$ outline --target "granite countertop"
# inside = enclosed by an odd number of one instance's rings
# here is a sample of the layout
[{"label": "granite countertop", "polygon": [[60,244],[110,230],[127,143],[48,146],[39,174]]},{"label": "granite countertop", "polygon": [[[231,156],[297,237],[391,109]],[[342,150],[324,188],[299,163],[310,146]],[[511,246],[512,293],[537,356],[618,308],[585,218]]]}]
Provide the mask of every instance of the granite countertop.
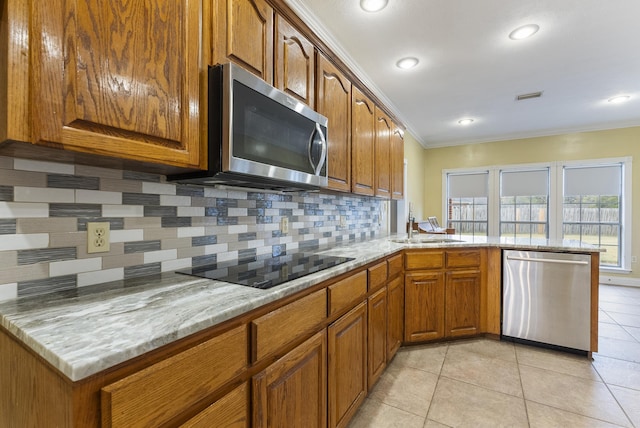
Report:
[{"label": "granite countertop", "polygon": [[[14,301],[0,303],[0,324],[22,342],[50,363],[72,381],[77,381],[147,352],[272,302],[406,248],[469,247],[496,247],[514,249],[545,250],[571,252],[600,252],[598,248],[575,241],[517,240],[484,237],[455,242],[397,243],[404,235],[342,245],[319,252],[325,254],[351,257],[355,260],[264,290],[173,273],[169,273],[37,296],[19,298]],[[419,235],[418,239],[438,240],[448,237],[440,235]]]}]

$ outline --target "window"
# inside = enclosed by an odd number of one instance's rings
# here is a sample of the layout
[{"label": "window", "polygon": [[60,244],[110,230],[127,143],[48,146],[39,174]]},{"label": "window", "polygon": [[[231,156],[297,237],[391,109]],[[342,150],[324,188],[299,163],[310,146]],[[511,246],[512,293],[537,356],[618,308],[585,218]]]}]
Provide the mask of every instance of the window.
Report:
[{"label": "window", "polygon": [[617,267],[621,267],[621,249],[622,217],[621,212],[623,165],[620,163],[613,165],[586,167],[564,167],[563,214],[562,218],[563,226],[563,238],[583,241],[607,249],[601,256],[601,265],[605,265]]},{"label": "window", "polygon": [[488,236],[488,171],[464,174],[447,174],[447,226],[455,228],[456,234],[470,236]]},{"label": "window", "polygon": [[500,171],[500,236],[516,238],[548,238],[549,234],[548,225],[549,175],[549,168],[543,170],[515,171]]},{"label": "window", "polygon": [[605,269],[630,271],[631,262],[631,199],[632,159],[625,158],[559,162],[488,167],[482,170],[455,169],[443,171],[443,214],[448,226],[456,229],[456,233],[465,236],[497,236],[513,239],[572,239],[598,246],[607,251],[600,254],[601,267]]}]

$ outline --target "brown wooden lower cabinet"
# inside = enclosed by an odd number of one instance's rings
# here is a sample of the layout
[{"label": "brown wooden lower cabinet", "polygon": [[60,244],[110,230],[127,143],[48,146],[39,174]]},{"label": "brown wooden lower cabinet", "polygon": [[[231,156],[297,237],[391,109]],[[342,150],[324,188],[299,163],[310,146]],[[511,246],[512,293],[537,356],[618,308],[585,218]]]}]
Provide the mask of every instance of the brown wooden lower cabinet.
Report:
[{"label": "brown wooden lower cabinet", "polygon": [[253,387],[253,428],[282,427],[302,427],[309,428],[326,426],[327,403],[326,350],[326,330],[322,330],[253,377],[252,381]]},{"label": "brown wooden lower cabinet", "polygon": [[444,273],[439,271],[433,272],[413,272],[405,275],[405,342],[417,342],[438,339],[444,337],[444,314],[445,306]]},{"label": "brown wooden lower cabinet", "polygon": [[213,427],[236,428],[248,428],[250,419],[249,416],[249,387],[247,381],[214,403],[181,426],[181,428],[208,428]]},{"label": "brown wooden lower cabinet", "polygon": [[392,359],[402,344],[404,331],[404,277],[400,275],[388,282],[387,289],[387,297],[388,301],[387,312],[387,353],[386,357],[388,362]]},{"label": "brown wooden lower cabinet", "polygon": [[445,315],[445,336],[450,337],[474,335],[479,333],[481,273],[478,269],[468,271],[454,271],[446,273],[445,288],[445,300],[446,304]]},{"label": "brown wooden lower cabinet", "polygon": [[367,393],[367,303],[363,301],[328,327],[328,385],[329,427],[345,427],[365,398]]},{"label": "brown wooden lower cabinet", "polygon": [[368,389],[370,390],[383,372],[386,366],[386,347],[387,325],[387,287],[383,288],[371,295],[368,300]]}]

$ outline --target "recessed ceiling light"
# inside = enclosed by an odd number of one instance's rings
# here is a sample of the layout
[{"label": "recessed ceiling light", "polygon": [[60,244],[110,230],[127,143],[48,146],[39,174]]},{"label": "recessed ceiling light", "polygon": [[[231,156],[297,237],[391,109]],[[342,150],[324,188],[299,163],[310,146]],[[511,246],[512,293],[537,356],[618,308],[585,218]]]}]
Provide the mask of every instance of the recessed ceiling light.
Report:
[{"label": "recessed ceiling light", "polygon": [[535,24],[529,24],[520,27],[514,30],[509,34],[509,38],[515,40],[519,40],[527,38],[533,35],[538,32],[539,26]]},{"label": "recessed ceiling light", "polygon": [[402,69],[409,69],[415,67],[419,62],[418,58],[412,57],[405,57],[396,62],[396,66]]},{"label": "recessed ceiling light", "polygon": [[360,5],[362,9],[368,12],[377,12],[383,9],[387,6],[388,0],[360,0]]},{"label": "recessed ceiling light", "polygon": [[627,95],[620,95],[608,99],[608,102],[611,103],[616,104],[625,102],[629,100],[631,96]]},{"label": "recessed ceiling light", "polygon": [[460,119],[458,122],[458,124],[465,126],[469,125],[474,122],[474,119],[468,118],[464,118],[466,119]]}]

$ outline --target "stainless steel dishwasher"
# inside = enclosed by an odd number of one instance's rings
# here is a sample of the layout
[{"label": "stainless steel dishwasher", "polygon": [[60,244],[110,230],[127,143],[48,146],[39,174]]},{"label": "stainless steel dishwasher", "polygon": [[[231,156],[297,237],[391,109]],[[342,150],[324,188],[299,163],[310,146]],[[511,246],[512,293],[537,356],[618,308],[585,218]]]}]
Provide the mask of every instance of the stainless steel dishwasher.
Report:
[{"label": "stainless steel dishwasher", "polygon": [[591,284],[591,259],[590,255],[531,251],[522,251],[504,250],[503,254],[502,337],[520,339],[588,352],[590,348]]}]

